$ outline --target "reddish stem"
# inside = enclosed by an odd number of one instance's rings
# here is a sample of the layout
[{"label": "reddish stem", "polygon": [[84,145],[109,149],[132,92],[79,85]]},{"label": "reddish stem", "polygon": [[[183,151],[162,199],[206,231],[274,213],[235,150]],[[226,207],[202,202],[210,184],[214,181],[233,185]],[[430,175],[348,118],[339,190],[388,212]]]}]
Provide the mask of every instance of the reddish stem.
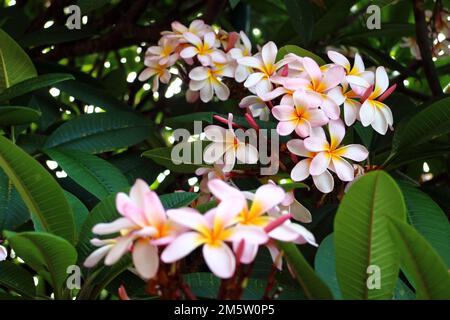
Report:
[{"label": "reddish stem", "polygon": [[[228,125],[228,119],[226,119],[218,115],[213,115],[213,118],[218,121],[224,124]],[[233,122],[232,121],[232,126],[236,128],[243,129],[242,127],[237,124]]]},{"label": "reddish stem", "polygon": [[257,124],[255,120],[250,113],[246,113],[245,116],[246,120],[252,128],[258,131],[260,130],[260,126]]}]

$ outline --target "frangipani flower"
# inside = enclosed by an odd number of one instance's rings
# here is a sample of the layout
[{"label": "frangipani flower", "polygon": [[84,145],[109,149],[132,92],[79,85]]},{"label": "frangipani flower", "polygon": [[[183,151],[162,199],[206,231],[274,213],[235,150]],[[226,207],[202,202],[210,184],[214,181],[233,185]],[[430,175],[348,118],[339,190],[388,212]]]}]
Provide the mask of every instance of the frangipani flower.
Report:
[{"label": "frangipani flower", "polygon": [[97,234],[102,235],[120,232],[120,234],[117,238],[104,240],[96,239],[91,240],[92,244],[100,247],[87,258],[84,264],[87,267],[93,267],[105,256],[105,265],[112,265],[118,261],[126,252],[132,249],[133,262],[139,275],[146,280],[154,277],[158,271],[159,263],[158,246],[166,245],[172,241],[176,236],[179,228],[167,219],[166,213],[159,198],[155,192],[151,191],[148,185],[143,181],[138,179],[131,189],[129,196],[124,193],[118,193],[116,199],[116,207],[122,217],[110,223],[102,223],[95,225],[92,231]]},{"label": "frangipani flower", "polygon": [[[233,48],[229,52],[230,56],[236,61],[244,57],[250,57],[252,53],[251,51],[252,49],[251,43],[246,34],[242,30],[240,33],[240,38],[242,42],[242,45],[238,44]],[[238,64],[235,70],[235,77],[236,81],[240,83],[246,80],[252,72],[252,68],[241,64]]]},{"label": "frangipani flower", "polygon": [[290,213],[295,220],[305,223],[311,223],[312,219],[310,211],[305,207],[295,198],[294,192],[293,190],[286,193],[284,200],[278,205],[278,211],[283,214]]},{"label": "frangipani flower", "polygon": [[159,81],[166,84],[170,82],[171,75],[168,69],[171,66],[175,63],[177,59],[177,55],[170,55],[167,60],[166,64],[160,64],[160,59],[154,56],[150,56],[146,57],[144,64],[148,67],[142,71],[138,77],[139,81],[146,81],[153,76],[152,87],[153,92],[157,91],[159,87]]},{"label": "frangipani flower", "polygon": [[344,116],[345,124],[350,127],[356,120],[360,120],[359,115],[361,104],[357,99],[359,99],[360,95],[356,93],[345,83],[341,84],[343,85],[330,90],[329,95],[336,101],[343,101]]},{"label": "frangipani flower", "polygon": [[2,261],[6,260],[7,256],[8,256],[8,252],[7,252],[6,248],[0,245],[0,261]]},{"label": "frangipani flower", "polygon": [[170,218],[177,223],[190,229],[191,231],[186,232],[177,237],[162,253],[161,258],[165,263],[171,263],[183,258],[199,246],[203,245],[203,256],[207,265],[214,274],[221,278],[229,278],[234,274],[236,263],[235,256],[226,242],[236,242],[242,239],[257,246],[267,241],[267,236],[262,229],[254,227],[248,227],[236,226],[235,218],[239,207],[238,199],[231,199],[232,201],[223,201],[215,208],[202,215],[197,210],[189,208],[174,209],[167,212]]},{"label": "frangipani flower", "polygon": [[311,128],[325,125],[329,120],[328,118],[322,110],[317,108],[319,104],[314,104],[314,99],[308,99],[308,97],[304,91],[296,91],[293,95],[294,106],[288,105],[280,105],[276,106],[271,110],[275,118],[280,121],[277,126],[277,133],[283,136],[291,134],[294,130],[301,137],[306,137],[310,135]]},{"label": "frangipani flower", "polygon": [[248,108],[250,111],[253,117],[258,117],[261,119],[259,120],[267,121],[269,120],[270,112],[270,111],[265,102],[259,97],[254,95],[250,95],[250,96],[245,97],[240,101],[239,106],[242,108]]},{"label": "frangipani flower", "polygon": [[354,179],[354,171],[353,166],[344,159],[345,158],[356,161],[362,161],[366,159],[368,155],[367,149],[363,145],[354,144],[343,146],[340,145],[345,135],[345,128],[343,122],[340,120],[331,120],[328,125],[330,136],[330,144],[324,137],[312,136],[304,140],[304,145],[307,150],[318,153],[312,159],[309,170],[311,175],[319,175],[323,173],[328,169],[333,170],[342,181],[350,181]]},{"label": "frangipani flower", "polygon": [[388,76],[383,66],[376,69],[375,87],[368,97],[363,103],[360,110],[360,116],[361,122],[364,127],[371,125],[374,130],[383,135],[386,134],[388,127],[393,125],[393,116],[389,107],[381,102],[395,89],[395,85],[388,89],[389,83]]},{"label": "frangipani flower", "polygon": [[189,76],[191,80],[189,84],[189,89],[192,91],[200,91],[200,98],[204,103],[211,101],[214,95],[215,94],[219,100],[223,101],[228,99],[230,92],[228,88],[222,81],[222,77],[233,77],[233,70],[226,65],[215,65],[211,67],[204,67],[200,66],[195,68],[190,71]]},{"label": "frangipani flower", "polygon": [[172,22],[171,26],[173,31],[164,31],[160,34],[169,38],[174,38],[180,40],[180,42],[184,42],[188,41],[182,36],[187,32],[191,33],[199,37],[203,37],[206,33],[211,31],[211,27],[205,23],[201,20],[193,20],[189,26],[189,27],[184,26],[184,25],[177,21]]},{"label": "frangipani flower", "polygon": [[[316,153],[310,151],[305,148],[303,140],[298,139],[295,139],[288,141],[287,146],[288,150],[292,153],[299,156],[307,158],[298,162],[294,167],[291,172],[291,179],[294,181],[302,181],[310,176],[310,169],[311,163]],[[314,183],[318,190],[324,193],[330,193],[334,188],[334,181],[333,177],[329,171],[325,170],[324,172],[318,175],[311,175]],[[322,131],[324,139],[326,137],[322,129],[316,131]]]},{"label": "frangipani flower", "polygon": [[275,63],[278,50],[275,44],[270,41],[263,46],[260,54],[258,54],[252,57],[245,57],[238,59],[238,63],[241,65],[252,68],[258,71],[251,74],[244,83],[244,86],[249,89],[252,93],[256,93],[259,96],[272,90],[272,84],[269,78],[275,75],[277,70],[289,62],[289,60],[283,59]]},{"label": "frangipani flower", "polygon": [[155,57],[159,58],[159,64],[162,65],[168,64],[169,60],[174,61],[178,60],[178,54],[179,53],[175,52],[178,45],[178,41],[174,39],[170,39],[164,37],[160,39],[158,46],[152,46],[147,49],[146,56]]},{"label": "frangipani flower", "polygon": [[345,75],[344,69],[340,66],[332,66],[328,68],[323,72],[316,62],[312,59],[308,57],[303,57],[303,66],[311,81],[311,83],[305,88],[310,92],[316,94],[321,100],[320,108],[321,108],[329,118],[334,120],[339,118],[340,111],[339,106],[344,101],[335,101],[332,97],[328,95],[329,91],[341,83]]},{"label": "frangipani flower", "polygon": [[242,163],[252,164],[258,162],[258,150],[252,145],[239,140],[232,127],[233,114],[229,113],[228,122],[229,129],[225,129],[216,125],[210,125],[205,128],[204,132],[208,140],[213,142],[207,146],[204,151],[203,158],[206,163],[218,163],[218,161],[222,161],[222,157],[224,156],[224,165],[223,172],[230,172],[233,168],[235,164],[236,158]]},{"label": "frangipani flower", "polygon": [[355,86],[359,88],[361,87],[366,89],[370,86],[373,81],[373,73],[369,71],[365,71],[365,67],[361,57],[357,52],[355,55],[353,68],[348,59],[343,55],[335,51],[328,51],[328,56],[331,61],[345,69],[346,73],[345,80],[353,87]]},{"label": "frangipani flower", "polygon": [[204,35],[203,41],[196,35],[187,31],[183,36],[190,43],[194,46],[188,46],[180,52],[180,56],[185,59],[190,59],[196,56],[200,62],[204,66],[210,66],[213,62],[222,64],[227,62],[225,54],[221,51],[216,49],[216,36],[214,32],[209,32]]}]

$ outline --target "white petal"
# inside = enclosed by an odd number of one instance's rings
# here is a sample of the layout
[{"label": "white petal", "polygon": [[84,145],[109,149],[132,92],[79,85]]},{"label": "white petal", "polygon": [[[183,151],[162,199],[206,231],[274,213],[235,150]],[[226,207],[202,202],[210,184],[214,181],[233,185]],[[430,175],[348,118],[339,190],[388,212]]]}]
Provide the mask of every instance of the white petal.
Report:
[{"label": "white petal", "polygon": [[221,243],[220,245],[214,246],[207,244],[203,245],[203,254],[205,261],[209,268],[214,274],[220,278],[227,279],[231,277],[234,273],[236,264],[235,257],[232,251],[225,243]]},{"label": "white petal", "polygon": [[153,278],[156,274],[158,270],[159,264],[158,248],[150,243],[148,240],[140,240],[135,243],[133,250],[132,256],[134,265],[140,277],[147,280]]},{"label": "white petal", "polygon": [[114,245],[108,253],[105,259],[105,265],[109,265],[108,266],[112,265],[118,261],[129,249],[133,241],[133,237],[129,236],[124,236],[126,237],[119,237]]},{"label": "white petal", "polygon": [[203,243],[200,240],[199,234],[196,232],[186,232],[179,236],[165,248],[161,255],[161,260],[166,263],[170,263],[174,262],[183,258],[189,254],[199,246]]},{"label": "white petal", "polygon": [[313,180],[314,183],[318,190],[324,193],[328,193],[332,191],[334,187],[334,180],[331,174],[327,169],[325,172],[320,175],[316,176],[312,176]]},{"label": "white petal", "polygon": [[291,177],[293,181],[302,181],[306,179],[310,174],[310,172],[309,174],[311,160],[309,159],[303,159],[295,165],[291,172]]},{"label": "white petal", "polygon": [[106,256],[106,255],[112,247],[112,245],[106,245],[97,249],[90,254],[84,262],[83,265],[88,268],[91,268],[98,264],[98,262]]}]

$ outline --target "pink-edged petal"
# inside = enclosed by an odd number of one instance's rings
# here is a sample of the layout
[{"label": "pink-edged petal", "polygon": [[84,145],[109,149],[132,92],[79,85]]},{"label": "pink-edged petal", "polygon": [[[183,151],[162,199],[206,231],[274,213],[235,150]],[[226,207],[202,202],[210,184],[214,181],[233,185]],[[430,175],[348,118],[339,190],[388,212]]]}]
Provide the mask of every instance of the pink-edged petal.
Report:
[{"label": "pink-edged petal", "polygon": [[115,264],[129,249],[134,239],[133,237],[129,236],[123,236],[125,237],[121,237],[117,238],[117,241],[111,249],[106,256],[104,263],[109,266]]},{"label": "pink-edged petal", "polygon": [[145,68],[139,75],[138,80],[141,81],[145,81],[149,79],[151,77],[156,74],[156,70],[153,68]]},{"label": "pink-edged petal", "polygon": [[350,181],[354,179],[354,169],[352,165],[345,160],[339,157],[333,157],[332,160],[333,166],[336,173],[339,178],[343,181]]},{"label": "pink-edged petal", "polygon": [[278,50],[277,47],[274,42],[270,41],[263,46],[261,54],[264,65],[269,66],[274,64],[275,62]]},{"label": "pink-edged petal", "polygon": [[298,238],[298,236],[297,232],[293,229],[289,227],[290,223],[287,221],[273,230],[269,232],[269,236],[272,238],[280,241],[291,242]]},{"label": "pink-edged petal", "polygon": [[278,123],[276,129],[279,135],[284,136],[286,136],[292,133],[295,129],[297,125],[298,120],[291,120],[289,121],[283,121]]},{"label": "pink-edged petal", "polygon": [[335,51],[328,51],[327,54],[330,60],[334,63],[345,68],[345,69],[348,73],[350,70],[350,63],[348,59],[343,55]]},{"label": "pink-edged petal", "polygon": [[250,144],[240,143],[239,144],[236,150],[236,158],[242,163],[249,164],[253,164],[257,163],[259,157],[258,150],[257,148]]},{"label": "pink-edged petal", "polygon": [[321,82],[321,86],[324,87],[323,91],[329,90],[339,85],[343,80],[345,76],[345,69],[340,66],[333,66],[325,71],[323,75],[323,78]]},{"label": "pink-edged petal", "polygon": [[322,72],[320,68],[316,62],[312,59],[308,57],[304,57],[303,60],[303,66],[305,70],[309,76],[314,85],[315,86],[316,86],[321,82],[322,78]]},{"label": "pink-edged petal", "polygon": [[269,184],[267,184],[260,187],[256,190],[255,196],[251,206],[249,214],[252,216],[257,216],[261,215],[274,207],[283,201],[285,194],[284,190],[281,187]]},{"label": "pink-edged petal", "polygon": [[207,139],[214,142],[225,142],[227,137],[227,131],[225,128],[215,125],[210,125],[205,127],[204,132]]},{"label": "pink-edged petal", "polygon": [[306,179],[310,174],[309,172],[310,168],[311,159],[304,159],[300,161],[299,161],[294,167],[291,172],[291,179],[294,181],[302,181]]},{"label": "pink-edged petal", "polygon": [[169,218],[178,224],[200,232],[206,227],[208,227],[208,223],[204,216],[194,209],[186,207],[186,208],[171,209],[166,212]]},{"label": "pink-edged petal", "polygon": [[184,59],[187,59],[192,58],[196,55],[198,54],[198,49],[196,47],[190,46],[185,48],[180,52],[180,56]]},{"label": "pink-edged petal", "polygon": [[310,151],[305,148],[303,140],[298,139],[294,139],[287,142],[287,147],[290,152],[300,156],[306,157],[310,157],[312,155]]},{"label": "pink-edged petal", "polygon": [[354,86],[356,86],[364,88],[368,88],[370,85],[368,81],[361,76],[358,76],[350,75],[346,77],[347,82],[351,85]]},{"label": "pink-edged petal", "polygon": [[165,222],[166,218],[165,210],[162,204],[158,195],[154,191],[150,191],[148,186],[148,188],[144,195],[144,213],[148,221],[152,224],[159,224]]},{"label": "pink-edged petal", "polygon": [[312,176],[313,180],[314,183],[318,190],[322,192],[323,193],[329,193],[333,190],[334,186],[334,180],[331,174],[327,169],[325,172],[317,176]]},{"label": "pink-edged petal", "polygon": [[278,97],[283,94],[287,93],[288,91],[283,87],[278,87],[273,90],[261,96],[261,99],[264,101],[269,101],[274,99]]},{"label": "pink-edged petal", "polygon": [[275,118],[280,121],[284,121],[295,120],[298,118],[294,107],[289,105],[279,105],[272,108],[272,113]]},{"label": "pink-edged petal", "polygon": [[247,79],[244,83],[244,86],[248,88],[254,86],[263,79],[264,75],[262,72],[255,72],[257,73],[252,73]]},{"label": "pink-edged petal", "polygon": [[338,119],[339,120],[330,120],[329,124],[328,125],[330,136],[331,141],[330,144],[330,148],[333,150],[337,148],[339,146],[343,139],[345,135],[345,126],[342,120]]},{"label": "pink-edged petal", "polygon": [[193,33],[189,32],[185,32],[184,34],[183,32],[183,37],[190,43],[191,43],[197,47],[199,47],[203,45],[202,41],[198,36]]},{"label": "pink-edged petal", "polygon": [[374,120],[375,116],[375,111],[376,107],[371,100],[367,100],[362,104],[359,115],[362,125],[366,127],[370,125]]},{"label": "pink-edged petal", "polygon": [[214,94],[212,85],[209,83],[208,83],[200,89],[200,98],[202,101],[202,102],[206,103],[212,100]]},{"label": "pink-edged petal", "polygon": [[[249,264],[253,262],[258,252],[259,246],[245,242],[242,251],[240,262],[244,264]],[[233,248],[234,252],[237,252],[238,248],[239,248],[240,242],[233,242]]]},{"label": "pink-edged petal", "polygon": [[340,109],[338,104],[330,97],[326,95],[322,95],[322,99],[321,108],[325,113],[329,119],[335,120],[339,118],[340,113]]},{"label": "pink-edged petal", "polygon": [[324,125],[328,123],[329,121],[329,119],[321,109],[311,109],[308,111],[309,117],[308,121],[310,122],[312,128],[313,127],[319,127]]},{"label": "pink-edged petal", "polygon": [[341,105],[345,100],[346,99],[342,92],[343,91],[342,87],[338,86],[329,91],[327,94],[327,96],[334,100],[337,105]]},{"label": "pink-edged petal", "polygon": [[205,67],[200,66],[193,69],[189,72],[189,78],[196,81],[199,81],[207,79],[209,75],[209,69]]},{"label": "pink-edged petal", "polygon": [[267,78],[263,78],[251,89],[254,89],[254,92],[259,96],[261,96],[268,92],[270,92],[273,88],[271,81]]},{"label": "pink-edged petal", "polygon": [[210,54],[210,55],[213,62],[220,64],[225,64],[227,61],[227,57],[222,51],[216,50]]},{"label": "pink-edged petal", "polygon": [[86,259],[83,264],[86,268],[91,268],[98,264],[98,262],[104,258],[112,247],[112,245],[106,245],[97,249],[90,254]]},{"label": "pink-edged petal", "polygon": [[204,66],[208,66],[212,65],[212,59],[210,55],[206,54],[198,54],[197,57],[200,63]]},{"label": "pink-edged petal", "polygon": [[338,151],[340,156],[351,160],[357,161],[359,162],[364,160],[367,159],[369,153],[367,149],[363,146],[358,144],[351,144],[336,150]]},{"label": "pink-edged petal", "polygon": [[133,263],[136,268],[136,270],[140,277],[147,280],[153,278],[156,274],[158,270],[159,264],[158,248],[150,243],[148,240],[139,240],[134,244],[132,256]]},{"label": "pink-edged petal", "polygon": [[161,255],[161,260],[166,263],[172,263],[183,258],[189,254],[198,247],[203,244],[201,237],[197,232],[187,232],[180,235],[167,246],[164,250]]},{"label": "pink-edged petal", "polygon": [[210,48],[214,47],[215,42],[216,40],[216,36],[214,32],[209,32],[204,35],[204,43],[206,47]]},{"label": "pink-edged petal", "polygon": [[214,196],[220,200],[223,200],[228,198],[229,197],[240,197],[244,200],[244,197],[242,193],[237,189],[230,186],[230,185],[223,181],[219,179],[213,179],[208,182],[208,188]]},{"label": "pink-edged petal", "polygon": [[298,236],[296,240],[295,239],[295,243],[299,244],[303,244],[308,243],[312,245],[317,247],[318,245],[316,242],[314,235],[308,230],[304,227],[299,224],[293,223],[292,223],[288,225],[294,230],[295,230]]},{"label": "pink-edged petal", "polygon": [[376,69],[375,80],[375,87],[373,92],[370,97],[373,99],[379,96],[383,93],[385,92],[389,85],[389,79],[387,74],[385,68],[380,66]]},{"label": "pink-edged petal", "polygon": [[232,241],[238,243],[244,238],[246,244],[262,245],[268,241],[268,237],[264,229],[253,226],[239,225],[233,228],[230,236],[226,241]]},{"label": "pink-edged petal", "polygon": [[121,230],[129,229],[135,227],[136,225],[134,222],[129,219],[125,217],[121,218],[119,218],[114,221],[110,223],[101,223],[97,224],[93,227],[92,232],[96,234],[103,235],[119,232]]},{"label": "pink-edged petal", "polygon": [[266,246],[268,249],[272,259],[276,266],[279,270],[282,270],[282,261],[283,261],[281,253],[277,247],[277,246],[272,243],[271,243]]},{"label": "pink-edged petal", "polygon": [[295,131],[297,134],[298,135],[303,138],[310,136],[311,126],[309,122],[309,121],[304,120],[300,120],[299,122],[298,120],[296,127],[295,126]]},{"label": "pink-edged petal", "polygon": [[235,257],[231,249],[226,244],[222,242],[221,244],[213,246],[206,243],[203,247],[203,255],[206,263],[213,274],[220,278],[227,279],[233,275],[235,271],[236,262]]},{"label": "pink-edged petal", "polygon": [[203,154],[203,159],[206,163],[211,164],[217,163],[221,158],[222,160],[223,154],[224,154],[226,149],[225,148],[224,143],[220,142],[213,142],[206,147]]},{"label": "pink-edged petal", "polygon": [[263,69],[263,65],[262,60],[254,57],[244,57],[239,59],[238,60],[237,62],[241,65],[260,70]]},{"label": "pink-edged petal", "polygon": [[326,152],[319,152],[312,160],[310,166],[310,174],[314,176],[315,175],[319,175],[326,171],[329,165],[331,160],[331,156]]},{"label": "pink-edged petal", "polygon": [[304,140],[304,146],[308,151],[313,152],[319,152],[327,150],[329,147],[329,145],[327,141],[321,138],[313,136],[310,136]]},{"label": "pink-edged petal", "polygon": [[345,123],[347,126],[351,126],[358,118],[361,105],[359,102],[352,99],[346,99],[344,103],[344,117]]}]

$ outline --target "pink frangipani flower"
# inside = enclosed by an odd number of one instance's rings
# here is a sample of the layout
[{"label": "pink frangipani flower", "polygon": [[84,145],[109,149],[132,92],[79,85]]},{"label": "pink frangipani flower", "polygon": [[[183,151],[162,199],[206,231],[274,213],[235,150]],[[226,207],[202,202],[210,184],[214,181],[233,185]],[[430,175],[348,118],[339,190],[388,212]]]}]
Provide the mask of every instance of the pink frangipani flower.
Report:
[{"label": "pink frangipani flower", "polygon": [[204,40],[200,39],[197,35],[187,32],[182,35],[188,42],[192,44],[192,46],[188,46],[180,52],[180,56],[184,59],[190,59],[196,56],[200,62],[204,66],[210,66],[213,62],[222,64],[227,62],[226,55],[221,51],[216,49],[216,36],[214,32],[209,32],[204,35]]}]

